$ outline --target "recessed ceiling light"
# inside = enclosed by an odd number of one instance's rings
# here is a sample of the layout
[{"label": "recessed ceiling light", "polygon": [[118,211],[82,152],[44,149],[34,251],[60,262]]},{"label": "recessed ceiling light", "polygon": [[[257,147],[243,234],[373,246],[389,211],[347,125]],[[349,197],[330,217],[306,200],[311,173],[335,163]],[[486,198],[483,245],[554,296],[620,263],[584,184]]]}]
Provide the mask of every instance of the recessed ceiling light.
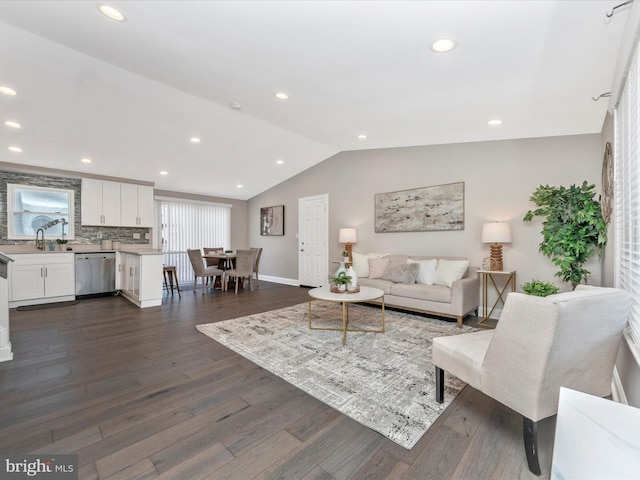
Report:
[{"label": "recessed ceiling light", "polygon": [[237,184],[237,188],[239,189],[243,188],[243,185],[241,184]]},{"label": "recessed ceiling light", "polygon": [[201,142],[200,138],[196,137],[192,137],[191,139],[190,137],[190,142],[193,143],[199,143]]},{"label": "recessed ceiling light", "polygon": [[498,126],[502,124],[503,123],[502,120],[496,119],[495,119],[487,122],[489,126]]},{"label": "recessed ceiling light", "polygon": [[237,110],[241,110],[242,109],[242,105],[241,104],[236,102],[232,102],[231,104],[230,102],[230,107],[233,109]]},{"label": "recessed ceiling light", "polygon": [[113,20],[120,22],[124,22],[128,20],[125,15],[120,11],[116,8],[110,5],[103,3],[97,3],[97,7],[101,13]]},{"label": "recessed ceiling light", "polygon": [[14,96],[16,95],[16,91],[8,87],[4,86],[0,86],[0,93],[10,96]]},{"label": "recessed ceiling light", "polygon": [[430,46],[431,50],[437,53],[445,53],[449,52],[455,48],[457,44],[455,40],[451,38],[441,38],[432,42]]},{"label": "recessed ceiling light", "polygon": [[20,147],[14,146],[10,146],[9,145],[8,150],[15,153],[22,153],[23,151]]},{"label": "recessed ceiling light", "polygon": [[92,160],[88,158],[82,158],[81,161],[83,163],[88,164],[92,163]]},{"label": "recessed ceiling light", "polygon": [[289,97],[286,93],[282,92],[278,92],[274,94],[276,98],[280,99],[281,100],[287,100]]},{"label": "recessed ceiling light", "polygon": [[363,134],[359,134],[357,138],[362,139],[367,139],[367,135]]},{"label": "recessed ceiling light", "polygon": [[277,165],[281,165],[285,162],[281,159],[278,159],[276,162]]},{"label": "recessed ceiling light", "polygon": [[163,170],[163,171],[158,172],[161,174],[159,175],[168,175],[168,172]]},{"label": "recessed ceiling light", "polygon": [[21,125],[19,123],[12,121],[5,121],[4,124],[8,127],[18,129],[22,128],[21,127]]}]

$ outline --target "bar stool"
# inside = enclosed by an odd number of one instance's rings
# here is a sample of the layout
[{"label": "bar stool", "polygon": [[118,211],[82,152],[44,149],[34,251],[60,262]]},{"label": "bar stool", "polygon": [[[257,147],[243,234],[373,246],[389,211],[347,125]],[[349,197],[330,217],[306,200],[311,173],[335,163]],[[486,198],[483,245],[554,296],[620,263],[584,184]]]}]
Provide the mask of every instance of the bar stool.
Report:
[{"label": "bar stool", "polygon": [[[163,266],[163,270],[164,284],[166,290],[171,289],[171,293],[173,296],[174,282],[175,278],[175,287],[181,299],[181,293],[178,280],[176,266]],[[168,279],[169,284],[170,285],[166,284]]]}]

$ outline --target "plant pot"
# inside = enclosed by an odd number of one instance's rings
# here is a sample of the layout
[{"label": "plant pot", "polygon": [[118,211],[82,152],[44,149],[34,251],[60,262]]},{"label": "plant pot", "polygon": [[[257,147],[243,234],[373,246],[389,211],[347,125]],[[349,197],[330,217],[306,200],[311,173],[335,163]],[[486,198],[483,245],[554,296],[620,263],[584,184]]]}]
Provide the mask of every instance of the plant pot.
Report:
[{"label": "plant pot", "polygon": [[338,291],[342,292],[346,291],[347,286],[345,285],[347,284],[339,284],[338,286],[337,284]]}]

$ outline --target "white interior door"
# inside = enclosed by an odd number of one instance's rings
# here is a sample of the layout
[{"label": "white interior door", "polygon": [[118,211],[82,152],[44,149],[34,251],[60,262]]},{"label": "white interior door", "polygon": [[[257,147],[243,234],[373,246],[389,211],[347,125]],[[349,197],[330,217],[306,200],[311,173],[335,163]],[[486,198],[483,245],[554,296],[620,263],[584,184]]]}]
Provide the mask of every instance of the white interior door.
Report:
[{"label": "white interior door", "polygon": [[299,198],[299,282],[301,286],[311,286],[315,287],[327,285],[328,280],[328,194],[318,196]]}]

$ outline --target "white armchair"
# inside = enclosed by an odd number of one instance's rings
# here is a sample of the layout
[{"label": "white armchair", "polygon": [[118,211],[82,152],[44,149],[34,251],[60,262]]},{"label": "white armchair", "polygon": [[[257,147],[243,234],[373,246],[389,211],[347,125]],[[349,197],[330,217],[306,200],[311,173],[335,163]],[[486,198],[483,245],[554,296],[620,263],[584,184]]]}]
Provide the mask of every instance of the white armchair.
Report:
[{"label": "white armchair", "polygon": [[579,285],[575,290],[542,298],[516,293],[509,293],[496,329],[434,339],[432,352],[436,373],[436,400],[442,404],[444,397],[444,371],[448,372],[522,415],[525,450],[530,471],[536,475],[540,474],[537,444],[537,422],[557,413],[560,386],[602,397],[610,394],[613,368],[625,325],[631,308],[632,295],[622,290]]}]

